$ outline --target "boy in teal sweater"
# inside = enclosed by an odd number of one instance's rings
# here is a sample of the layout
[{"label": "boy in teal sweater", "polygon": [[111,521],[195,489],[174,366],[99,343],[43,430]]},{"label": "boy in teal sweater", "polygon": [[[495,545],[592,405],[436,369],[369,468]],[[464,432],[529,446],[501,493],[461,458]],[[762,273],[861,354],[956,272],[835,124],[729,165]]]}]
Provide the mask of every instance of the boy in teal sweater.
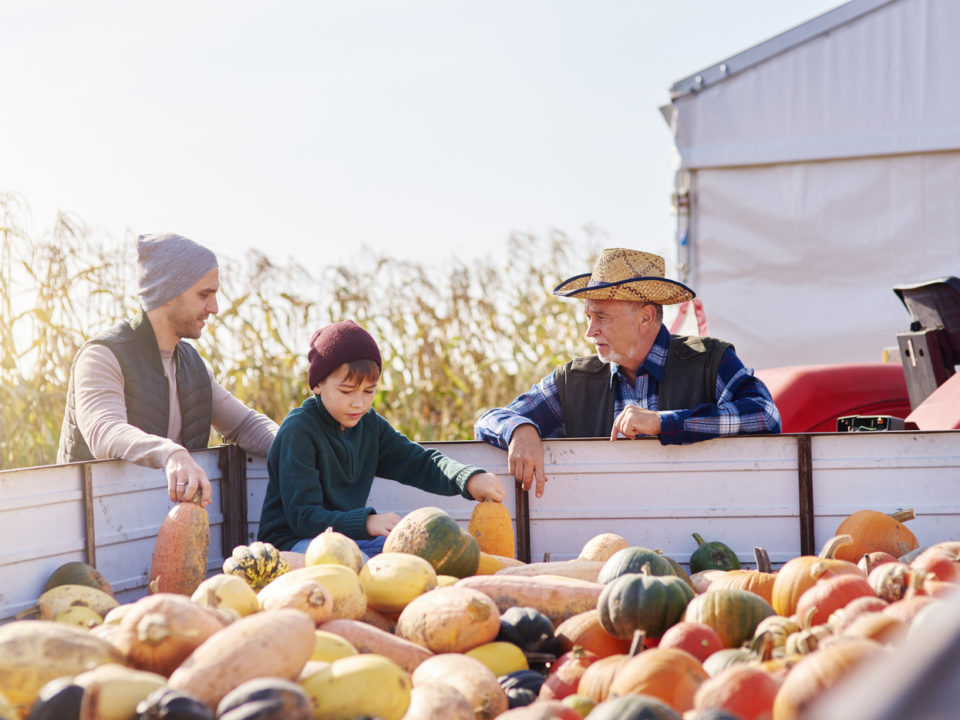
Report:
[{"label": "boy in teal sweater", "polygon": [[426,450],[397,431],[371,408],[381,372],[381,356],[376,342],[365,330],[350,320],[329,325],[314,333],[307,356],[310,362],[308,380],[314,394],[286,416],[269,450],[267,460],[269,479],[260,520],[258,538],[282,550],[304,552],[312,539],[329,527],[354,539],[368,557],[381,551],[387,534],[401,519],[395,513],[378,513],[366,503],[375,476],[392,479],[440,495],[462,494],[466,499],[502,501],[506,493],[498,477],[480,468],[459,463],[435,450]]}]

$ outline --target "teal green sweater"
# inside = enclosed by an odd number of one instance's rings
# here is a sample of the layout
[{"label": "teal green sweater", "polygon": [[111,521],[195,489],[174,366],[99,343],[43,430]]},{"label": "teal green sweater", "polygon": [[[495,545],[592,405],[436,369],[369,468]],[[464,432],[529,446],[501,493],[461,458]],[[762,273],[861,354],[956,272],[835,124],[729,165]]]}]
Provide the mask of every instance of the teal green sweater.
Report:
[{"label": "teal green sweater", "polygon": [[269,479],[260,519],[258,539],[270,543],[280,550],[290,549],[301,539],[314,537],[329,527],[354,539],[363,540],[372,538],[366,531],[366,518],[377,511],[366,504],[375,475],[441,495],[461,495],[472,500],[466,489],[468,478],[485,470],[457,462],[434,450],[428,450],[406,438],[372,409],[352,428],[342,429],[325,408],[317,395],[312,395],[284,419],[268,452],[267,463]]}]

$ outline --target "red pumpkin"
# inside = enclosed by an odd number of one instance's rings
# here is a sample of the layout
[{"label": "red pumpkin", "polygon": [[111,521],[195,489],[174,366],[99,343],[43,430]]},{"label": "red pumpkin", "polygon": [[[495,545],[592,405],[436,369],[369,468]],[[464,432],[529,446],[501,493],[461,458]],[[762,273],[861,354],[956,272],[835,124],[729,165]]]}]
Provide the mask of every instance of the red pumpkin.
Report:
[{"label": "red pumpkin", "polygon": [[870,597],[876,595],[867,580],[861,574],[842,574],[821,579],[803,593],[797,602],[796,613],[797,617],[810,627],[825,623],[833,612],[842,608],[854,599],[865,596]]},{"label": "red pumpkin", "polygon": [[551,665],[549,674],[541,686],[538,696],[540,700],[560,700],[577,692],[577,688],[584,672],[598,657],[593,653],[577,647],[563,655]]},{"label": "red pumpkin", "polygon": [[960,583],[960,569],[957,564],[959,553],[945,549],[941,546],[929,548],[916,557],[910,564],[910,568],[925,578],[929,573],[933,573],[938,580],[953,583]]},{"label": "red pumpkin", "polygon": [[739,663],[731,666],[705,681],[696,692],[694,702],[694,710],[699,712],[714,709],[725,710],[743,720],[769,720],[772,716],[774,702],[781,683],[773,676],[756,666]]},{"label": "red pumpkin", "polygon": [[665,648],[675,648],[687,651],[701,662],[715,652],[724,648],[723,641],[714,628],[704,623],[681,621],[666,631],[660,640],[658,647]]}]

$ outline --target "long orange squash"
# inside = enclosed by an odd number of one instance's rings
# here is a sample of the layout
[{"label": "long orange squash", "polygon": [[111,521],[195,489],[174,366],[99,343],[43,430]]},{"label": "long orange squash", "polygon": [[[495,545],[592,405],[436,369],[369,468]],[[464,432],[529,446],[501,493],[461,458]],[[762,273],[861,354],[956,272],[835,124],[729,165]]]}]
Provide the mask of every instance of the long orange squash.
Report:
[{"label": "long orange squash", "polygon": [[158,532],[150,568],[149,593],[164,592],[175,593],[191,596],[206,576],[209,547],[209,518],[206,510],[196,502],[179,502],[169,511]]}]

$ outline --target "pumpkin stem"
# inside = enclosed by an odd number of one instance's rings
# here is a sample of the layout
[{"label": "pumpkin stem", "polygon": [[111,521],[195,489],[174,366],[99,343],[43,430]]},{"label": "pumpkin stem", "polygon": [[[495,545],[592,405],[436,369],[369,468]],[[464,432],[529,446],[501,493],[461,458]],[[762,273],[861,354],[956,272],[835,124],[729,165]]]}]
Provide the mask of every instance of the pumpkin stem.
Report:
[{"label": "pumpkin stem", "polygon": [[897,521],[903,523],[915,519],[916,515],[914,509],[907,509],[903,510],[900,510],[893,513],[890,513],[890,517]]},{"label": "pumpkin stem", "polygon": [[628,653],[631,658],[643,650],[645,639],[645,632],[641,629],[636,629],[634,632],[631,644]]},{"label": "pumpkin stem", "polygon": [[702,546],[706,543],[705,542],[700,534],[699,534],[695,532],[691,534],[693,538],[694,538],[697,543],[698,547]]},{"label": "pumpkin stem", "polygon": [[763,547],[755,546],[754,549],[754,554],[758,571],[762,572],[773,573],[773,568],[768,553]]},{"label": "pumpkin stem", "polygon": [[170,630],[165,616],[161,613],[147,613],[137,625],[137,636],[140,641],[152,645],[157,645],[161,643],[170,636]]},{"label": "pumpkin stem", "polygon": [[546,553],[545,551],[543,558],[543,562],[550,562],[550,556],[551,556],[549,551],[547,551]]},{"label": "pumpkin stem", "polygon": [[834,559],[836,552],[839,548],[853,543],[853,538],[849,535],[846,534],[834,536],[827,541],[818,555],[822,559]]},{"label": "pumpkin stem", "polygon": [[640,575],[651,576],[651,567],[649,562],[644,562],[640,570]]},{"label": "pumpkin stem", "polygon": [[861,558],[864,562],[864,566],[865,574],[869,576],[873,568],[874,564],[872,559],[869,553],[865,553]]}]

